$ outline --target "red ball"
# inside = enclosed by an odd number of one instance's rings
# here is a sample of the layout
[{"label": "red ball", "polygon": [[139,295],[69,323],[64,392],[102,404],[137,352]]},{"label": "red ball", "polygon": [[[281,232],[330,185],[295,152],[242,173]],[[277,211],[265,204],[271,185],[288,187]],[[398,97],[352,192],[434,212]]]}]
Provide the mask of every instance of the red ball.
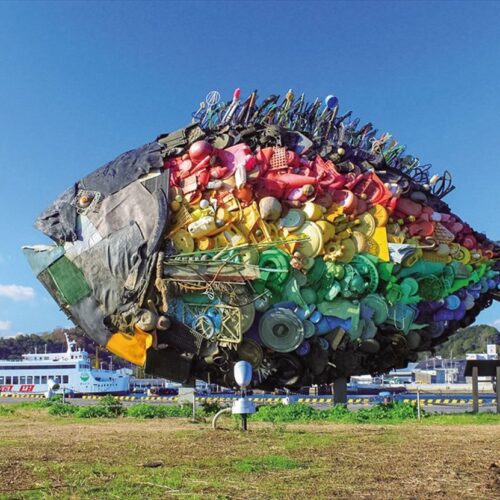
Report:
[{"label": "red ball", "polygon": [[212,154],[213,148],[211,144],[204,140],[200,140],[192,144],[189,149],[189,156],[191,160],[196,164],[203,160],[207,156]]}]

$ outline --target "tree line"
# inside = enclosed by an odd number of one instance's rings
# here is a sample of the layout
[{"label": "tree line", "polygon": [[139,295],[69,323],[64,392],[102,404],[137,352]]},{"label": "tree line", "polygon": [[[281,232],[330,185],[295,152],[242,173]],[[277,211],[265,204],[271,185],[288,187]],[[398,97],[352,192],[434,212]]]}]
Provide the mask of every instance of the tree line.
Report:
[{"label": "tree line", "polygon": [[[79,327],[72,328],[57,328],[50,332],[45,332],[37,334],[29,334],[8,338],[0,338],[0,359],[7,360],[17,360],[21,359],[22,354],[38,352],[56,353],[65,352],[67,347],[65,337],[65,332],[71,339],[76,341],[78,346],[89,353],[92,359],[96,359],[96,350],[99,349],[99,359],[103,364],[105,368],[109,367],[110,357],[114,368],[129,366],[127,362],[113,355],[99,346],[82,332]],[[436,348],[436,354],[445,358],[465,358],[465,353],[475,353],[486,352],[486,345],[491,343],[500,344],[500,334],[497,329],[489,325],[475,325],[460,330],[443,344]]]}]

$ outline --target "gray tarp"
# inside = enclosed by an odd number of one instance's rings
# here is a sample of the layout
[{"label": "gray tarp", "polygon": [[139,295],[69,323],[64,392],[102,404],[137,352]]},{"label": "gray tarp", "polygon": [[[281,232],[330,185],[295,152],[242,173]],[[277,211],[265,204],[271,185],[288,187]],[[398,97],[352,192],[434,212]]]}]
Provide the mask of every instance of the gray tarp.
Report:
[{"label": "gray tarp", "polygon": [[93,296],[89,296],[69,308],[71,317],[75,324],[81,327],[89,337],[101,345],[105,345],[112,334],[104,323],[104,314],[101,308]]},{"label": "gray tarp", "polygon": [[89,212],[88,217],[103,238],[107,237],[127,226],[133,221],[139,226],[145,241],[149,239],[153,230],[158,217],[158,209],[155,197],[144,187],[140,181],[135,181],[130,184],[116,193],[105,198],[101,204],[98,212]]},{"label": "gray tarp", "polygon": [[116,310],[120,304],[124,289],[125,283],[130,274],[136,272],[136,268],[141,264],[143,257],[140,253],[141,247],[145,245],[141,231],[136,223],[132,223],[118,231],[114,232],[85,252],[74,258],[73,262],[80,268],[91,287],[95,297],[108,313]]}]

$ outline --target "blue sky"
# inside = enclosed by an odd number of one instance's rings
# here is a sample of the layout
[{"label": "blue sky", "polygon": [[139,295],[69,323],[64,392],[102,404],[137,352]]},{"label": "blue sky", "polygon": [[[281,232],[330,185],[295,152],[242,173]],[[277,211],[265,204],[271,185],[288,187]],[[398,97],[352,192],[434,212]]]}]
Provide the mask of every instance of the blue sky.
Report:
[{"label": "blue sky", "polygon": [[[311,98],[338,95],[342,111],[351,109],[363,121],[372,121],[379,130],[387,130],[424,162],[431,162],[436,172],[451,169],[457,189],[445,199],[456,213],[493,239],[500,239],[498,200],[499,187],[500,103],[500,2],[361,2],[288,2],[284,0],[257,2],[8,2],[0,2],[0,192],[3,208],[0,213],[0,335],[9,336],[19,332],[42,332],[69,323],[34,277],[20,250],[22,244],[47,243],[47,238],[32,228],[32,221],[48,203],[73,182],[119,154],[186,124],[208,91],[216,89],[228,100],[237,86],[245,95],[258,88],[260,95],[285,92],[290,88]],[[480,322],[500,325],[500,303],[480,315]]]}]

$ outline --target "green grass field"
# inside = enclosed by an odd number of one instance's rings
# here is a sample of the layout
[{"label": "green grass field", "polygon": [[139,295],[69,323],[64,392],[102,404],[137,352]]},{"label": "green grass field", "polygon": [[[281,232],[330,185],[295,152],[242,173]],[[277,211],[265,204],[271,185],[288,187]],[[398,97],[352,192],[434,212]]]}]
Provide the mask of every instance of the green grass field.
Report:
[{"label": "green grass field", "polygon": [[122,498],[133,499],[156,498],[394,498],[500,498],[500,419],[494,415],[444,415],[419,422],[386,424],[380,425],[312,422],[297,424],[251,422],[249,432],[243,433],[235,429],[235,422],[229,418],[222,422],[222,430],[211,430],[209,421],[194,423],[183,417],[149,420],[119,417],[114,419],[83,419],[72,416],[50,416],[46,408],[20,407],[13,413],[6,411],[0,415],[0,498]]}]

